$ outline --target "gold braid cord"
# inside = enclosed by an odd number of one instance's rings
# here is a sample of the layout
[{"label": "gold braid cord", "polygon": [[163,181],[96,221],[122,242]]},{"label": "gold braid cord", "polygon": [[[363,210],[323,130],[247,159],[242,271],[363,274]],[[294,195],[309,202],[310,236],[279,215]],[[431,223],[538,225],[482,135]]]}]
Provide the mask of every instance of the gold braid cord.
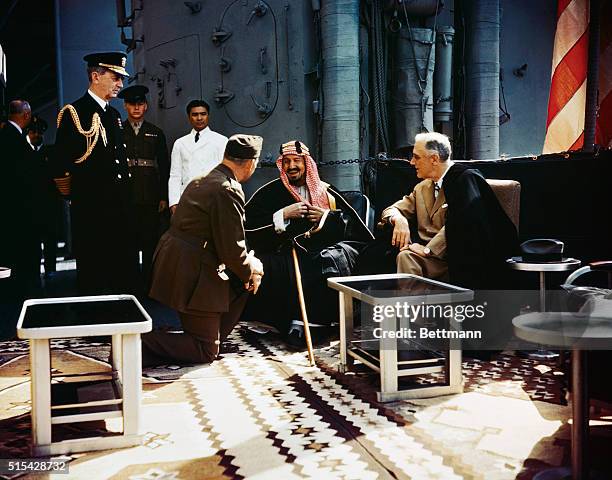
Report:
[{"label": "gold braid cord", "polygon": [[95,147],[100,136],[101,136],[105,146],[107,142],[106,132],[98,113],[93,113],[91,127],[89,130],[84,130],[80,122],[77,111],[71,104],[66,104],[60,111],[57,118],[57,127],[59,128],[61,121],[66,110],[68,110],[71,116],[78,133],[86,137],[87,147],[85,153],[80,157],[74,161],[75,165],[81,163],[89,157]]}]

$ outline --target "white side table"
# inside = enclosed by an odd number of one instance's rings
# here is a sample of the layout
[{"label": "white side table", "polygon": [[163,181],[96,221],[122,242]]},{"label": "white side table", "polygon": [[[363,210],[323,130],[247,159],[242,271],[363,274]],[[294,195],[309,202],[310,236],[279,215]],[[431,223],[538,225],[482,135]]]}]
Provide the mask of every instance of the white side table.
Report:
[{"label": "white side table", "polygon": [[[397,339],[381,338],[377,342],[378,355],[361,347],[359,342],[353,342],[353,298],[374,306],[402,304],[411,305],[443,304],[473,300],[474,292],[464,288],[410,274],[381,274],[373,275],[328,278],[328,287],[339,291],[340,323],[340,360],[339,371],[343,373],[350,369],[354,358],[380,374],[381,391],[377,392],[378,401],[385,402],[417,398],[424,398],[463,392],[460,340],[450,340],[451,347],[445,353],[443,358],[434,358],[402,361],[398,359]],[[444,385],[428,386],[404,390],[398,390],[398,377],[443,372],[445,376]],[[380,325],[382,331],[389,332],[398,329],[399,318],[386,317]]]},{"label": "white side table", "polygon": [[[32,454],[38,456],[55,455],[87,451],[126,447],[140,444],[141,362],[141,349],[140,334],[150,331],[152,327],[151,318],[133,295],[106,295],[61,298],[33,299],[24,302],[17,326],[18,338],[30,340],[31,391],[32,407]],[[114,372],[111,391],[120,392],[119,398],[104,398],[86,401],[53,405],[52,400],[50,340],[60,338],[98,336],[112,335],[113,356],[112,360]],[[103,437],[83,438],[52,442],[52,425],[117,418],[123,418],[123,435]]]}]

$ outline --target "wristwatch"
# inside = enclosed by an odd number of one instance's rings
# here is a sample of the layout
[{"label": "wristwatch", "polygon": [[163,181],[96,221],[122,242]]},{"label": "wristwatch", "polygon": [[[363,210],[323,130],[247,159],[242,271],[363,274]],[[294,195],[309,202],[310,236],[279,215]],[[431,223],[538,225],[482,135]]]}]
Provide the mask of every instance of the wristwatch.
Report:
[{"label": "wristwatch", "polygon": [[429,256],[431,253],[431,249],[428,247],[424,247],[423,252],[426,256]]}]

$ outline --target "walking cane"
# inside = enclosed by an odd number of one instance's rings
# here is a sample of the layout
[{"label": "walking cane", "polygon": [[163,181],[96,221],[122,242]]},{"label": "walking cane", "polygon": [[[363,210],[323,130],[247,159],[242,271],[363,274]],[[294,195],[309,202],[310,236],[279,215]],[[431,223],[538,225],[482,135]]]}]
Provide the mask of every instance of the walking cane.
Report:
[{"label": "walking cane", "polygon": [[315,364],[312,343],[304,296],[300,268],[295,246],[292,246],[292,254],[295,272],[297,290],[298,292],[298,298],[303,322],[309,362],[310,366],[314,366]]}]

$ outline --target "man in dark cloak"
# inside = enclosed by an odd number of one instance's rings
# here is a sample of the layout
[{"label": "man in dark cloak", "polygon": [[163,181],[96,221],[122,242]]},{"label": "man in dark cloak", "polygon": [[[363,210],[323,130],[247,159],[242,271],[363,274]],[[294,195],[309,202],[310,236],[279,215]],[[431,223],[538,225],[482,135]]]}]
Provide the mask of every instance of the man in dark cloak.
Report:
[{"label": "man in dark cloak", "polygon": [[262,260],[267,275],[262,283],[259,295],[250,298],[243,319],[259,321],[273,325],[284,335],[298,336],[290,339],[300,342],[302,335],[295,271],[292,258],[292,248],[295,248],[299,261],[307,312],[311,324],[327,325],[338,320],[338,294],[327,287],[326,282],[327,277],[350,275],[355,265],[359,252],[373,237],[360,217],[335,188],[320,180],[316,165],[309,153],[308,147],[299,141],[291,141],[282,145],[277,161],[280,177],[268,183],[255,192],[246,205],[246,231],[249,248],[253,248],[257,257]]},{"label": "man in dark cloak", "polygon": [[452,162],[450,144],[446,136],[438,133],[423,133],[416,136],[411,164],[416,168],[418,177],[422,180],[411,193],[383,211],[382,224],[392,225],[391,244],[400,250],[397,256],[397,272],[410,273],[435,279],[448,280],[453,284],[472,289],[499,289],[507,287],[509,270],[504,261],[518,251],[518,242],[516,228],[504,211],[491,188],[480,172],[465,165]]}]

